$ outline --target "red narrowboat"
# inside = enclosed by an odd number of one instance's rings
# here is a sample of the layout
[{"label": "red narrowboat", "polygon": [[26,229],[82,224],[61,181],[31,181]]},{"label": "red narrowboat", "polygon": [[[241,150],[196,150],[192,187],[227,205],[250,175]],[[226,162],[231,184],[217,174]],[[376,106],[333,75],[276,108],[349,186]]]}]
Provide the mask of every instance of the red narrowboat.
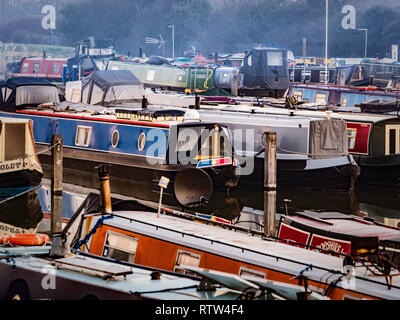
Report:
[{"label": "red narrowboat", "polygon": [[46,58],[38,57],[33,58],[26,58],[22,59],[19,63],[18,70],[15,70],[15,72],[11,73],[11,77],[22,77],[20,76],[29,77],[33,77],[42,78],[48,80],[52,82],[61,82],[62,80],[63,65],[67,64],[67,59]]},{"label": "red narrowboat", "polygon": [[298,213],[294,216],[282,216],[279,223],[278,234],[279,239],[289,240],[289,244],[309,249],[315,251],[337,253],[341,255],[351,255],[351,240],[355,238],[375,237],[379,237],[380,248],[394,264],[400,265],[400,229],[382,224],[367,217],[361,217],[334,212],[307,212]]}]

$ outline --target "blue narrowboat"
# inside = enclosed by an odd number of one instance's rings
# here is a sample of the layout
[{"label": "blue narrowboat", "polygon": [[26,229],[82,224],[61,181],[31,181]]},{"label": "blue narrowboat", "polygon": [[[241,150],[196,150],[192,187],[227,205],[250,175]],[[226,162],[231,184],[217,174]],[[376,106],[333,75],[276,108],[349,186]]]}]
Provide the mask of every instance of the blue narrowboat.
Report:
[{"label": "blue narrowboat", "polygon": [[[238,178],[235,174],[236,163],[228,129],[215,123],[202,123],[190,120],[183,111],[171,110],[152,112],[145,110],[129,110],[122,108],[111,108],[66,102],[59,103],[55,97],[57,88],[49,84],[39,83],[33,84],[35,80],[29,80],[33,82],[26,86],[21,83],[9,94],[14,96],[14,103],[8,99],[2,105],[0,115],[21,119],[30,119],[33,123],[33,133],[45,176],[49,177],[51,161],[49,149],[52,135],[59,134],[63,136],[63,178],[64,182],[96,189],[98,183],[95,167],[104,163],[111,164],[111,173],[112,189],[116,193],[151,201],[158,201],[160,188],[158,184],[162,176],[171,180],[164,195],[164,202],[189,207],[195,207],[209,200],[215,188],[222,188],[234,186]],[[108,91],[103,97],[109,97],[110,89],[115,96],[119,92],[117,87],[103,89]],[[98,95],[98,91],[91,89],[91,95]]]}]

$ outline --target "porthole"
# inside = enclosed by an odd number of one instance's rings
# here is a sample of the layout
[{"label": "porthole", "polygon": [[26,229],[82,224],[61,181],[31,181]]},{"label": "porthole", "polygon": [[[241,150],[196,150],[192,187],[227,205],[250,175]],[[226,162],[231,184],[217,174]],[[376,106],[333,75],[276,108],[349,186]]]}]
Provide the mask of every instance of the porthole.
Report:
[{"label": "porthole", "polygon": [[142,132],[139,136],[138,143],[138,147],[139,151],[143,151],[144,148],[146,143],[146,137],[144,132]]},{"label": "porthole", "polygon": [[114,148],[116,148],[119,142],[119,134],[118,130],[114,130],[114,132],[113,132],[111,141],[113,149]]}]

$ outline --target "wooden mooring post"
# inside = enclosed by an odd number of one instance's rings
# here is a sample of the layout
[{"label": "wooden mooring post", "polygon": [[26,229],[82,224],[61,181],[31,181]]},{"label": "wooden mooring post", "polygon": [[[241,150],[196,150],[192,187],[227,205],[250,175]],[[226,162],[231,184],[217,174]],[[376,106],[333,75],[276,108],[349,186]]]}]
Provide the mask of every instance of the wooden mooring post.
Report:
[{"label": "wooden mooring post", "polygon": [[51,205],[51,234],[53,235],[62,231],[62,194],[63,172],[63,140],[62,135],[57,134],[52,136],[51,143]]},{"label": "wooden mooring post", "polygon": [[66,232],[63,231],[62,220],[62,194],[63,190],[62,186],[63,180],[63,140],[62,135],[52,135],[51,144],[51,225],[50,229],[52,245],[50,251],[50,257],[65,257],[71,254]]},{"label": "wooden mooring post", "polygon": [[277,177],[277,136],[276,132],[266,131],[263,134],[263,144],[265,149],[264,156],[264,232],[266,236],[276,236],[276,199]]}]

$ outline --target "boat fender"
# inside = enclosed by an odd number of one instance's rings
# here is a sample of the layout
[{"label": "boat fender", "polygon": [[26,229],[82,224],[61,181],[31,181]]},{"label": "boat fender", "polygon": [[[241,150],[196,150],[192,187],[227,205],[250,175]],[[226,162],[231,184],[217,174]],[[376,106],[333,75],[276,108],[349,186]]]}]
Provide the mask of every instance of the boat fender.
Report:
[{"label": "boat fender", "polygon": [[10,235],[6,243],[8,243],[12,245],[29,246],[34,246],[45,245],[50,242],[50,239],[48,235],[42,234],[12,234],[14,235]]}]

